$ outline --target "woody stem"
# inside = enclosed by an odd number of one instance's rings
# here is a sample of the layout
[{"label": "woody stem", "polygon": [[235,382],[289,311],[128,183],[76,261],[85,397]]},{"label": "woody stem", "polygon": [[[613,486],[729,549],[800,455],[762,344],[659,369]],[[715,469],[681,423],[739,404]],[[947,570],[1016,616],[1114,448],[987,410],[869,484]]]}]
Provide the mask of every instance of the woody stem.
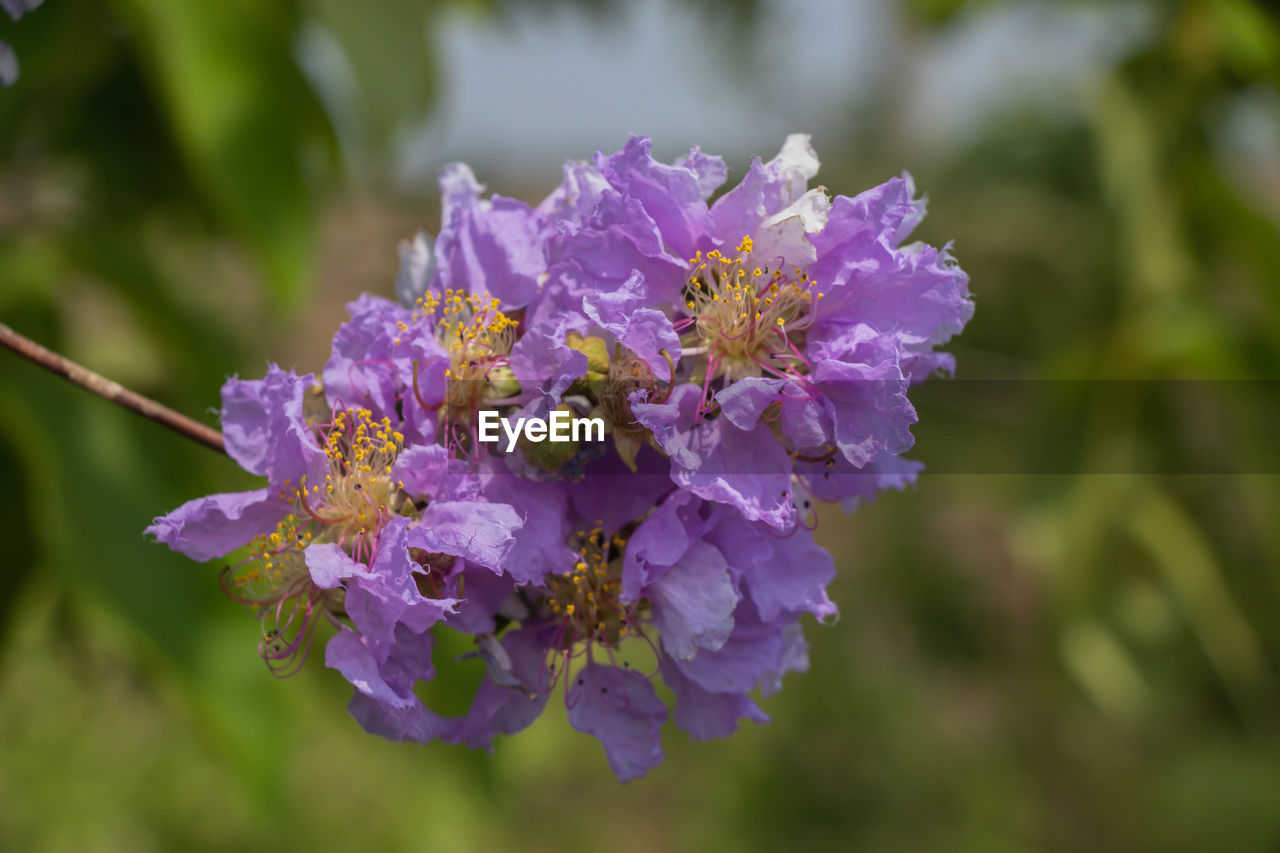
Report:
[{"label": "woody stem", "polygon": [[130,390],[19,334],[0,322],[0,344],[50,371],[99,396],[167,427],[184,436],[222,453],[226,452],[224,439],[221,433],[155,401]]}]

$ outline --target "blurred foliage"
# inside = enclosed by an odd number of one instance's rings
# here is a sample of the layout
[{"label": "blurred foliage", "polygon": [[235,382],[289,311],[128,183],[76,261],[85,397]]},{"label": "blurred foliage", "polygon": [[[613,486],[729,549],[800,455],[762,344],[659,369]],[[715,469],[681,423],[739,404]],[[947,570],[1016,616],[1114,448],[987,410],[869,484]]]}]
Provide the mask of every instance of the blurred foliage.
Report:
[{"label": "blurred foliage", "polygon": [[[765,704],[775,721],[708,745],[668,732],[668,763],[641,782],[619,788],[594,742],[573,732],[556,709],[490,756],[437,745],[419,748],[369,739],[343,712],[348,688],[317,661],[288,683],[271,680],[253,653],[256,625],[216,593],[216,566],[197,567],[140,537],[149,518],[195,495],[250,484],[231,464],[5,356],[0,360],[0,534],[9,547],[0,574],[0,848],[125,850],[330,847],[388,849],[722,849],[1274,851],[1280,844],[1280,482],[1260,460],[1275,452],[1274,418],[1209,418],[1181,383],[1113,380],[1272,380],[1280,371],[1280,187],[1223,153],[1222,126],[1240,100],[1280,91],[1280,29],[1268,5],[1240,0],[1151,3],[1152,27],[1138,51],[1100,75],[1078,122],[1012,114],[990,124],[978,142],[922,168],[903,154],[891,97],[851,117],[858,157],[824,143],[824,184],[863,187],[909,166],[932,200],[921,238],[955,241],[980,307],[956,349],[961,373],[951,386],[920,388],[917,455],[939,470],[1116,473],[927,475],[911,495],[890,495],[846,520],[828,513],[818,534],[842,567],[832,593],[845,614],[837,628],[810,627],[812,670]],[[23,58],[20,85],[0,94],[0,320],[141,391],[210,421],[223,377],[321,348],[345,297],[384,285],[359,272],[394,264],[393,240],[435,203],[415,198],[411,215],[380,198],[380,169],[401,128],[432,109],[441,78],[426,32],[449,5],[506,16],[511,2],[195,2],[52,0],[0,33]],[[912,37],[924,42],[999,3],[923,0],[907,5]],[[1018,412],[952,402],[985,387],[968,379],[1024,381]],[[754,28],[762,4],[689,0],[691,10]],[[478,670],[430,686],[433,702],[456,707],[479,674]],[[316,56],[342,56],[345,78],[318,80]],[[315,293],[323,275],[344,277],[337,293]],[[618,4],[582,0],[571,5],[608,15]],[[1143,471],[1237,471],[1231,475],[1121,473]]]}]

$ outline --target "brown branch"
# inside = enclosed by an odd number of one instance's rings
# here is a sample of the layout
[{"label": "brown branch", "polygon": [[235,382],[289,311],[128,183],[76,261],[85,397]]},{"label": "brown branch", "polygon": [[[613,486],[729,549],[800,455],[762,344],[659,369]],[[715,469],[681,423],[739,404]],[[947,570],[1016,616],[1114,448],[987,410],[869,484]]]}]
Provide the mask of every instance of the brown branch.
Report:
[{"label": "brown branch", "polygon": [[224,439],[221,433],[155,401],[127,389],[15,332],[5,324],[0,323],[0,343],[42,367],[101,397],[163,425],[187,437],[222,453],[226,452]]}]

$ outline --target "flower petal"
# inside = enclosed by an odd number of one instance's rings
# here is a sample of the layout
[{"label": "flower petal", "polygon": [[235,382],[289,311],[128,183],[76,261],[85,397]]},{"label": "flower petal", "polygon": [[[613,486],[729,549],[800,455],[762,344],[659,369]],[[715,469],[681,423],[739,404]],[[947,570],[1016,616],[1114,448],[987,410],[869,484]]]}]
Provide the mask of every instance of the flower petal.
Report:
[{"label": "flower petal", "polygon": [[468,714],[457,730],[454,739],[474,748],[489,747],[497,734],[513,734],[526,728],[541,714],[551,691],[541,689],[541,683],[547,680],[545,660],[548,639],[546,632],[529,629],[507,631],[500,642],[510,660],[512,672],[525,689],[498,685],[489,673],[481,684]]},{"label": "flower petal", "polygon": [[223,555],[249,542],[254,536],[271,531],[291,510],[290,504],[270,495],[268,488],[248,492],[215,494],[189,501],[167,514],[158,518],[143,532],[155,535],[158,541],[195,560],[203,562]]},{"label": "flower petal", "polygon": [[738,721],[745,719],[761,724],[767,724],[771,720],[746,693],[718,693],[705,690],[686,677],[674,663],[664,656],[658,661],[664,682],[675,694],[674,720],[677,726],[690,734],[695,740],[704,741],[728,736],[738,729]]},{"label": "flower petal", "polygon": [[662,761],[664,754],[661,748],[660,729],[667,716],[667,708],[659,699],[650,681],[635,671],[588,662],[579,672],[566,697],[569,721],[575,729],[596,736],[604,747],[609,763],[619,780],[625,782],[643,775]]},{"label": "flower petal", "polygon": [[645,590],[653,606],[652,621],[660,634],[663,647],[667,653],[680,660],[691,660],[700,648],[714,650],[723,646],[733,628],[733,613],[739,597],[729,576],[727,563],[720,551],[704,542],[694,540],[680,559]]},{"label": "flower petal", "polygon": [[422,548],[433,553],[443,553],[463,558],[495,571],[500,571],[515,543],[514,532],[522,527],[523,522],[512,507],[505,504],[474,501],[434,501],[427,506],[419,523],[409,531],[408,542],[410,546]]}]

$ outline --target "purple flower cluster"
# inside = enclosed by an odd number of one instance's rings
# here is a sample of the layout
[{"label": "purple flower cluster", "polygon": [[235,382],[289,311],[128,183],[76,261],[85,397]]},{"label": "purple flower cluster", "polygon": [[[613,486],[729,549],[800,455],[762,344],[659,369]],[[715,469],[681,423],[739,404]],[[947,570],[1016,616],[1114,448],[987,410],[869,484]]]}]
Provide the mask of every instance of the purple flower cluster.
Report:
[{"label": "purple flower cluster", "polygon": [[[275,672],[289,673],[303,662],[318,622],[332,623],[324,660],[354,685],[351,713],[367,731],[395,740],[442,740],[483,747],[532,723],[558,685],[572,726],[598,737],[618,778],[636,778],[661,761],[660,731],[670,711],[654,685],[670,690],[675,724],[699,740],[729,735],[742,720],[768,721],[752,695],[777,692],[785,673],[808,667],[801,615],[832,619],[833,559],[812,538],[815,501],[839,502],[847,511],[884,488],[902,488],[922,467],[899,456],[912,446],[909,387],[953,363],[935,349],[961,330],[973,312],[965,276],[945,249],[903,241],[925,212],[906,176],[850,198],[807,187],[819,167],[807,136],[793,134],[773,161],[754,160],[741,183],[709,202],[726,178],[725,162],[696,149],[669,165],[652,158],[649,140],[636,136],[619,152],[565,165],[562,184],[536,207],[484,192],[465,165],[441,171],[442,226],[434,241],[423,232],[402,245],[396,302],[366,295],[352,303],[320,377],[271,369],[263,380],[226,382],[221,416],[229,454],[268,484],[257,491],[201,497],[156,520],[148,531],[183,554],[205,561],[247,546],[247,555],[223,571],[223,587],[263,619],[262,655]],[[465,716],[443,717],[419,700],[414,684],[434,678],[433,644],[438,626],[474,636],[475,654],[486,673]],[[480,422],[489,410],[512,420],[563,413],[604,422],[606,440],[485,442]]]}]

